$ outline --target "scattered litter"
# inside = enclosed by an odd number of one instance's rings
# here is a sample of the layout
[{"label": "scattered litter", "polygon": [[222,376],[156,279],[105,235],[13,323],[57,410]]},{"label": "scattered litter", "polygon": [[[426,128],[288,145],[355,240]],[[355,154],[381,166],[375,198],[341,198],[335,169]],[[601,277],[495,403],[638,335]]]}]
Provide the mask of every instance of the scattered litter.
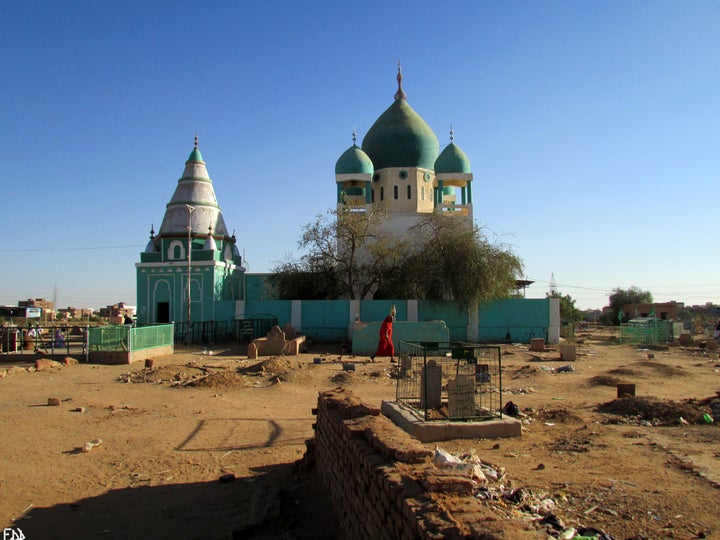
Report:
[{"label": "scattered litter", "polygon": [[82,451],[83,453],[87,453],[91,451],[96,447],[102,444],[103,441],[101,439],[97,438],[85,443],[83,447],[82,446]]},{"label": "scattered litter", "polygon": [[503,412],[508,415],[513,417],[518,416],[519,412],[519,407],[511,401],[508,401],[505,405],[503,409]]},{"label": "scattered litter", "polygon": [[84,407],[79,407],[72,409],[71,412],[77,412],[82,413],[86,412],[87,409]]}]

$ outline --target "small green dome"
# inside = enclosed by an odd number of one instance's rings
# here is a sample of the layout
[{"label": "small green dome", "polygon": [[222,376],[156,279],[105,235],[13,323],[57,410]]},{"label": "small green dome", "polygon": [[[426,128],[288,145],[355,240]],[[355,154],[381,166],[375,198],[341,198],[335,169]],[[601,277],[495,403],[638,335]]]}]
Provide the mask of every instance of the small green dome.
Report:
[{"label": "small green dome", "polygon": [[392,167],[419,167],[431,170],[439,152],[439,143],[437,137],[429,126],[410,106],[405,99],[396,99],[392,105],[379,117],[367,133],[362,144],[362,148],[372,161],[376,170]]},{"label": "small green dome", "polygon": [[198,147],[196,146],[190,154],[188,158],[187,162],[191,162],[204,163],[201,153]]},{"label": "small green dome", "polygon": [[468,174],[471,172],[469,159],[463,151],[455,143],[450,143],[442,152],[434,163],[434,170],[436,174],[449,173],[463,173]]},{"label": "small green dome", "polygon": [[373,163],[365,152],[354,144],[343,153],[337,161],[335,167],[335,174],[363,174],[372,175],[374,171]]}]

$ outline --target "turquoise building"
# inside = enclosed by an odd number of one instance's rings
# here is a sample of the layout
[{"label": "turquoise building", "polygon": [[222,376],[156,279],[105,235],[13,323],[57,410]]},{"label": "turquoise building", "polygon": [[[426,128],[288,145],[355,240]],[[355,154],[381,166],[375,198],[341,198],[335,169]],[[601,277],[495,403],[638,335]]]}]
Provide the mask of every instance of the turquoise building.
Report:
[{"label": "turquoise building", "polygon": [[166,209],[158,235],[152,227],[149,241],[136,266],[137,272],[137,319],[139,325],[158,324],[173,322],[179,325],[201,321],[232,321],[235,317],[237,303],[244,299],[244,270],[234,234],[229,234],[214,191],[213,185],[199,149],[196,136],[195,145],[186,162],[182,176]]}]

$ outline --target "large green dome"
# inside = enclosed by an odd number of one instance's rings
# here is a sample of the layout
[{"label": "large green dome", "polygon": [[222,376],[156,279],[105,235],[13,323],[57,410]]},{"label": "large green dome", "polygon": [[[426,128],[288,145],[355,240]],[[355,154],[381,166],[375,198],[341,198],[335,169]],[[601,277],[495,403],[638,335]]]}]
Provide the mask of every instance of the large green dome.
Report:
[{"label": "large green dome", "polygon": [[366,134],[362,144],[362,150],[369,156],[376,170],[392,167],[418,167],[432,170],[439,151],[439,143],[437,137],[429,126],[410,106],[405,99],[395,97],[396,101],[380,116]]},{"label": "large green dome", "polygon": [[343,153],[337,161],[335,167],[335,175],[346,174],[363,174],[372,175],[374,171],[373,163],[365,152],[355,144]]},{"label": "large green dome", "polygon": [[435,174],[448,173],[463,173],[468,174],[471,172],[469,159],[459,146],[455,145],[454,143],[450,143],[442,152],[435,162],[434,167]]}]

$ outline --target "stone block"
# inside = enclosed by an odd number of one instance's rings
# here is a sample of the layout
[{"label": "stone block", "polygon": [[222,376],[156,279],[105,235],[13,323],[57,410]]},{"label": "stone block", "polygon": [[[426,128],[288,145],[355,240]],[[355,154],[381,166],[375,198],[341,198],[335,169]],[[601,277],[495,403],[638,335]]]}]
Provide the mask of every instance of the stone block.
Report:
[{"label": "stone block", "polygon": [[544,338],[532,338],[530,342],[530,351],[537,352],[544,352],[545,350],[545,343]]},{"label": "stone block", "polygon": [[617,384],[617,398],[621,398],[627,396],[635,396],[636,394],[635,384]]},{"label": "stone block", "polygon": [[561,344],[560,349],[561,361],[576,361],[577,357],[576,345],[570,344]]}]

